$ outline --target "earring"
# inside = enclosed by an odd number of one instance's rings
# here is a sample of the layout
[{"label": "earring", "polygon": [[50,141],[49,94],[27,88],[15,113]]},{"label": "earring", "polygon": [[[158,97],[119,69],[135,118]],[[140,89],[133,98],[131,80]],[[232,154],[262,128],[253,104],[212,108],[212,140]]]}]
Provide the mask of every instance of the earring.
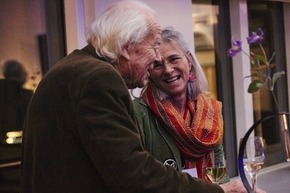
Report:
[{"label": "earring", "polygon": [[192,82],[196,80],[196,76],[195,73],[191,72],[190,73],[188,79],[191,83]]}]

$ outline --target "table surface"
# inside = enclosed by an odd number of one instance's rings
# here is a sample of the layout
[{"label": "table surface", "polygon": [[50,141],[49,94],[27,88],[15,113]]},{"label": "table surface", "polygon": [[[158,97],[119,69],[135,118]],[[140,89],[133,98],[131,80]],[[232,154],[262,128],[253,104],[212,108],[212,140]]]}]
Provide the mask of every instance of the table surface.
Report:
[{"label": "table surface", "polygon": [[[278,164],[261,169],[257,177],[257,187],[263,190],[267,193],[290,193],[290,162],[284,162],[279,164]],[[251,185],[251,182],[248,174],[245,172],[247,179],[248,177],[248,181]],[[231,178],[232,180],[237,179],[241,179],[239,178],[241,177],[238,176]]]},{"label": "table surface", "polygon": [[284,162],[286,163],[277,164],[263,169],[258,173],[257,180],[257,187],[258,187],[264,190],[268,193],[290,193],[290,162]]}]

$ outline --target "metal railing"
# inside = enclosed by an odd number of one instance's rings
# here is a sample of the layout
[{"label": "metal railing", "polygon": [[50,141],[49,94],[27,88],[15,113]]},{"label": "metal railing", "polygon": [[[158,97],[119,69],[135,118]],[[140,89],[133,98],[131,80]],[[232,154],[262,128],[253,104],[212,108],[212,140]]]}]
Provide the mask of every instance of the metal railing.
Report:
[{"label": "metal railing", "polygon": [[8,162],[0,163],[0,170],[3,169],[13,168],[16,167],[20,167],[21,163],[21,161],[10,161]]},{"label": "metal railing", "polygon": [[0,171],[3,170],[10,169],[19,168],[21,164],[21,163],[20,159],[16,160],[13,160],[5,161],[1,163],[0,164]]}]

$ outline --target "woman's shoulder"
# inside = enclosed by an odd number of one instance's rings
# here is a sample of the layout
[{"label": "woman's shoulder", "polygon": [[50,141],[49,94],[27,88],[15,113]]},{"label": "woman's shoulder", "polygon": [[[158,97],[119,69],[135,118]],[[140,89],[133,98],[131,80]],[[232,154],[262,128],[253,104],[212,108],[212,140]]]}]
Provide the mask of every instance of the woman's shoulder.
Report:
[{"label": "woman's shoulder", "polygon": [[132,102],[133,102],[134,106],[139,107],[147,107],[147,105],[143,98],[141,97],[135,97]]},{"label": "woman's shoulder", "polygon": [[138,114],[143,111],[147,109],[147,106],[145,102],[142,97],[138,97],[134,98],[132,102],[133,102],[133,105],[135,113]]}]

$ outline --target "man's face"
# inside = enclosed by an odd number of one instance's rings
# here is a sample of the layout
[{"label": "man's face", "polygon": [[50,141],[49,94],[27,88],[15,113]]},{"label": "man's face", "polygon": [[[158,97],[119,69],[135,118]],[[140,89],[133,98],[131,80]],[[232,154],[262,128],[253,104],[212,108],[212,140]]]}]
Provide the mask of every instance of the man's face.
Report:
[{"label": "man's face", "polygon": [[158,49],[160,44],[161,39],[160,34],[160,27],[156,24],[155,26],[151,26],[151,33],[147,35],[147,37],[141,42],[137,44],[131,45],[127,48],[127,52],[129,57],[126,63],[123,67],[119,68],[119,70],[127,85],[130,90],[137,87],[141,88],[147,83],[149,76],[148,70],[152,68],[155,60],[161,60],[160,54]]}]

